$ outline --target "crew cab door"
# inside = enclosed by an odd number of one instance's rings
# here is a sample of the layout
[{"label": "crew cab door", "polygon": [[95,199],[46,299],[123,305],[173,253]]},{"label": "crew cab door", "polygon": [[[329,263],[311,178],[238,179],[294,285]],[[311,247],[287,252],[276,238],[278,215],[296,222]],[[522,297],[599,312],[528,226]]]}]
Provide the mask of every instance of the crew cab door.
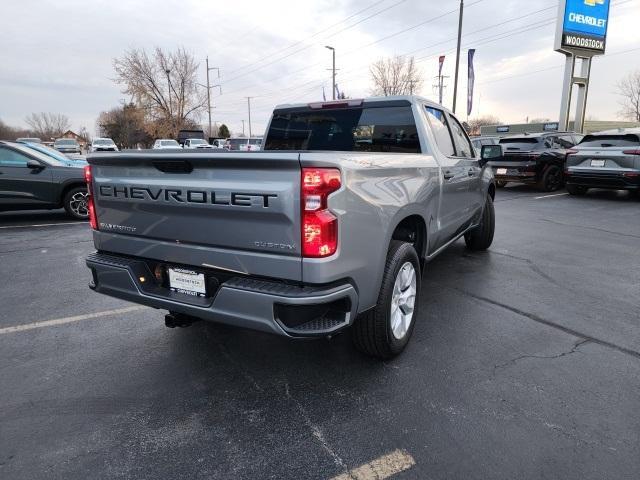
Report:
[{"label": "crew cab door", "polygon": [[456,150],[456,156],[463,164],[467,175],[466,180],[468,188],[468,196],[467,201],[471,210],[471,217],[475,216],[483,207],[485,199],[485,193],[481,188],[481,177],[482,169],[475,155],[471,142],[459,121],[453,115],[448,114],[451,130],[453,137]]},{"label": "crew cab door", "polygon": [[[39,162],[26,154],[5,145],[0,145],[0,206],[33,207],[45,206],[53,203],[52,177],[51,171]],[[41,168],[31,168],[27,166],[29,161],[34,161],[41,164]]]},{"label": "crew cab door", "polygon": [[471,186],[473,182],[472,168],[478,163],[472,158],[462,156],[455,142],[451,127],[451,121],[444,111],[430,106],[425,106],[427,116],[436,144],[434,148],[438,150],[439,155],[435,155],[441,168],[441,195],[438,216],[438,230],[437,237],[433,244],[436,249],[445,244],[469,226],[474,210],[473,204],[477,202],[472,199]]}]

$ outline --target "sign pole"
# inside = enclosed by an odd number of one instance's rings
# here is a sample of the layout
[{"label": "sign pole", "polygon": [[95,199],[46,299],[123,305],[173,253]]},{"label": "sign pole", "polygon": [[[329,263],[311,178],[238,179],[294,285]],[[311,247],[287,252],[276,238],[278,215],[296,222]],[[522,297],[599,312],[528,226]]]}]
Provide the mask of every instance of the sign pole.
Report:
[{"label": "sign pole", "polygon": [[566,56],[564,71],[564,75],[560,110],[559,129],[562,131],[569,131],[569,121],[573,81],[573,72],[575,64],[575,59],[574,55],[569,53]]},{"label": "sign pole", "polygon": [[[559,128],[565,131],[569,130],[569,120],[572,94],[574,85],[578,85],[577,102],[573,130],[577,132],[583,132],[590,73],[593,56],[605,54],[610,5],[611,0],[559,0],[555,42],[555,50],[565,55],[565,64],[559,123]],[[576,72],[576,62],[579,58],[579,72]]]}]

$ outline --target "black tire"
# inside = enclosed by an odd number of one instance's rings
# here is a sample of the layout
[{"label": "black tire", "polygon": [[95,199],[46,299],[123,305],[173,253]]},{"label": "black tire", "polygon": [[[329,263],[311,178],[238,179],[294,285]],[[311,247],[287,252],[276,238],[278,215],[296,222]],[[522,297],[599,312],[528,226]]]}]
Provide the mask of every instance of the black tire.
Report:
[{"label": "black tire", "polygon": [[[393,240],[388,251],[381,287],[376,306],[372,309],[360,315],[356,320],[351,330],[354,346],[360,351],[368,355],[382,359],[390,359],[401,353],[406,346],[412,334],[416,319],[419,302],[421,275],[419,259],[415,249],[412,244]],[[407,262],[411,263],[415,271],[416,291],[409,327],[401,338],[396,338],[392,330],[391,321],[392,297],[396,280],[401,269]]]},{"label": "black tire", "polygon": [[568,184],[567,183],[566,188],[567,192],[571,195],[583,195],[587,193],[588,188],[580,185]]},{"label": "black tire", "polygon": [[502,188],[506,186],[507,183],[508,182],[499,180],[495,182],[497,188]]},{"label": "black tire", "polygon": [[491,196],[487,194],[485,206],[480,224],[474,229],[466,233],[464,237],[467,248],[474,251],[487,250],[492,243],[495,230],[495,214],[493,200]]},{"label": "black tire", "polygon": [[539,189],[546,192],[552,192],[557,190],[562,187],[564,182],[563,177],[563,172],[561,168],[557,165],[549,165],[546,169],[541,180],[539,181],[538,186]]},{"label": "black tire", "polygon": [[[89,216],[87,206],[88,193],[86,187],[76,187],[69,190],[65,195],[63,201],[63,205],[68,215],[79,220],[87,220]],[[81,199],[84,198],[84,201]]]}]

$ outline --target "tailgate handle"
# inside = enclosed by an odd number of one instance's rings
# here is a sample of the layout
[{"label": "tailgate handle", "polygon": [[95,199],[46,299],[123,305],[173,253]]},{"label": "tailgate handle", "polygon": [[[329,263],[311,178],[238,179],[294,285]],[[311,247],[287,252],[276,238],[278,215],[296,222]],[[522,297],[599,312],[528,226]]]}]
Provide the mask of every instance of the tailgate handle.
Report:
[{"label": "tailgate handle", "polygon": [[190,173],[194,170],[192,165],[189,161],[183,160],[154,160],[152,163],[155,168],[165,173]]}]

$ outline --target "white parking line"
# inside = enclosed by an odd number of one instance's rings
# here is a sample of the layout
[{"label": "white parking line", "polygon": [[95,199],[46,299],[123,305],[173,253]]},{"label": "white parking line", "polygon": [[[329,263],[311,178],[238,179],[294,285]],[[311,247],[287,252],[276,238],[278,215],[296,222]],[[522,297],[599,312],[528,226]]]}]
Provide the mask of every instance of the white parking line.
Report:
[{"label": "white parking line", "polygon": [[368,463],[332,478],[331,480],[383,480],[408,469],[415,465],[415,461],[411,455],[405,451],[399,449],[382,456]]},{"label": "white parking line", "polygon": [[132,306],[123,308],[81,315],[43,321],[35,322],[2,328],[0,328],[0,335],[46,327],[66,324],[86,320],[100,317],[116,315],[140,310],[149,308],[144,306]]},{"label": "white parking line", "polygon": [[88,225],[84,222],[77,221],[79,222],[66,222],[46,224],[42,224],[20,225],[14,225],[0,226],[0,229],[20,228],[37,227],[61,226],[62,225]]},{"label": "white parking line", "polygon": [[568,195],[570,193],[566,192],[564,193],[552,194],[548,195],[533,197],[536,199],[541,199],[553,197]]}]

